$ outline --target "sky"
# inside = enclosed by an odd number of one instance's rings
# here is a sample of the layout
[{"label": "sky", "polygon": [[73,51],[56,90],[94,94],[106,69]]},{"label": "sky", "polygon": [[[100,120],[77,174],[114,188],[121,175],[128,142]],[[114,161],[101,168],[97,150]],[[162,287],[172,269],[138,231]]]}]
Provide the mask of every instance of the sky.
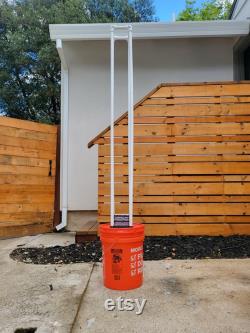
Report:
[{"label": "sky", "polygon": [[[159,19],[161,21],[172,21],[173,19],[173,13],[177,16],[179,12],[183,10],[185,7],[185,0],[154,0],[155,7],[156,11],[156,15]],[[197,6],[199,6],[203,1],[204,0],[197,0]]]}]

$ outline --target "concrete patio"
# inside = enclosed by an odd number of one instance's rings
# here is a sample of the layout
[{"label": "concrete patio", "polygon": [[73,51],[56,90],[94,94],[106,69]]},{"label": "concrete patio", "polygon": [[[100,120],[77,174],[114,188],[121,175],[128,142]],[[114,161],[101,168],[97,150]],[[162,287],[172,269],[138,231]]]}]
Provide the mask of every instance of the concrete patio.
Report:
[{"label": "concrete patio", "polygon": [[[125,292],[111,291],[102,286],[102,269],[100,264],[36,265],[16,262],[9,258],[9,253],[18,246],[33,247],[39,246],[68,245],[74,242],[74,233],[60,233],[4,240],[0,240],[0,331],[4,333],[13,333],[18,328],[25,328],[34,327],[38,333],[95,332],[137,332],[204,333],[250,333],[250,259],[221,260],[173,260],[151,261],[145,262],[145,282],[142,288],[133,291]],[[109,298],[115,300],[120,296],[124,298],[147,300],[143,313],[138,315],[133,311],[107,311],[104,306],[105,300]]]},{"label": "concrete patio", "polygon": [[0,240],[0,333],[12,333],[19,328],[37,328],[37,333],[66,333],[70,332],[79,305],[80,299],[90,274],[92,268],[92,264],[45,265],[39,265],[27,264],[13,261],[9,256],[10,252],[18,246],[34,247],[43,246],[68,245],[74,241],[74,234],[70,233],[64,233],[60,234],[51,234],[10,239]]}]

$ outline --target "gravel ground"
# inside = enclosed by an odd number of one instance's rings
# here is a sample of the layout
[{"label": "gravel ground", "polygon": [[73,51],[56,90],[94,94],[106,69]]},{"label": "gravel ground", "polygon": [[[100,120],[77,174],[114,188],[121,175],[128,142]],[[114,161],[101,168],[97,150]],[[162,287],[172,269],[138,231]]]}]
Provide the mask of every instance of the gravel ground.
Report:
[{"label": "gravel ground", "polygon": [[[211,237],[192,237],[171,236],[167,237],[146,237],[144,244],[144,260],[159,260],[167,258],[172,259],[184,259],[221,258],[245,258],[250,257],[250,236]],[[41,264],[63,264],[87,262],[97,262],[102,261],[101,244],[99,240],[83,243],[85,244],[72,244],[68,246],[41,247],[37,248],[27,248],[17,247],[9,256],[14,260],[26,263]]]}]

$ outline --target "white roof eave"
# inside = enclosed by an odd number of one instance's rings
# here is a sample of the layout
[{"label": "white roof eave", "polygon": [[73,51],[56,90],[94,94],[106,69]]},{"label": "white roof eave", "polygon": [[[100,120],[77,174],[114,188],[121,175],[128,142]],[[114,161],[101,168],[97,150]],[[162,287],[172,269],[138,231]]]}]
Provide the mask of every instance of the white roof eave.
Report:
[{"label": "white roof eave", "polygon": [[[204,21],[161,23],[157,22],[149,23],[132,23],[133,29],[133,38],[136,39],[183,38],[204,37],[236,37],[248,35],[249,31],[250,22],[246,20],[244,21],[236,21],[227,20],[223,21]],[[108,40],[110,37],[110,28],[112,24],[53,24],[49,26],[50,32],[50,36],[52,40],[60,39],[64,41],[91,40]],[[127,24],[118,24],[122,26]]]}]

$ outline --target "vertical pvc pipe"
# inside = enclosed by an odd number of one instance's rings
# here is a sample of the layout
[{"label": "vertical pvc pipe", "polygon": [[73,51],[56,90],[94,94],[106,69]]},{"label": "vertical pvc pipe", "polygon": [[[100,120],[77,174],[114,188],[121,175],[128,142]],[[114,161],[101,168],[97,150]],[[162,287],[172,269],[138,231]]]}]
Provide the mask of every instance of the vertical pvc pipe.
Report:
[{"label": "vertical pvc pipe", "polygon": [[[110,168],[111,172],[110,183],[110,223],[112,228],[114,226],[115,204],[114,181],[114,115],[114,66],[115,44],[115,39],[126,39],[128,43],[128,164],[129,186],[129,226],[133,226],[133,186],[134,152],[134,129],[133,94],[133,60],[132,37],[132,25],[126,26],[111,26],[110,45],[110,55],[111,63],[110,61],[111,73],[111,94],[110,117]],[[115,36],[114,33],[115,29],[127,29],[127,37],[123,36]]]},{"label": "vertical pvc pipe", "polygon": [[112,228],[114,225],[115,204],[114,201],[114,42],[115,44],[114,37],[114,29],[115,28],[111,27],[111,33],[110,50],[111,55],[110,53],[111,64],[110,62],[111,70],[111,76],[110,80],[111,88],[110,94],[111,92],[110,119],[110,123],[111,121],[110,128],[110,165],[111,169],[110,188],[110,204],[111,202],[110,211],[110,223]]},{"label": "vertical pvc pipe", "polygon": [[128,29],[128,151],[129,159],[128,157],[129,165],[129,220],[129,226],[133,226],[133,184],[134,162],[134,123],[133,100],[133,60],[132,37],[132,26],[129,26]]}]

